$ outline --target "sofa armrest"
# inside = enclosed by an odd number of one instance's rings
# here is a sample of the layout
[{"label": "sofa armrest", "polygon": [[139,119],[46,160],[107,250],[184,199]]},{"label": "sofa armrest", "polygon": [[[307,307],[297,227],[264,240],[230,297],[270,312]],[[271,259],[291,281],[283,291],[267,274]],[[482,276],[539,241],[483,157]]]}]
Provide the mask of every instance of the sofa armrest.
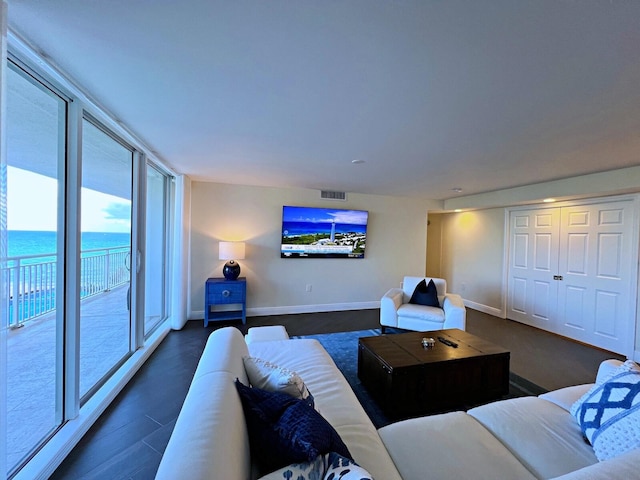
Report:
[{"label": "sofa armrest", "polygon": [[614,359],[603,360],[599,366],[596,378],[596,383],[600,384],[606,381],[616,368],[618,368],[624,362]]},{"label": "sofa armrest", "polygon": [[461,295],[455,294],[447,293],[442,304],[445,316],[445,321],[444,328],[457,328],[462,330],[466,330],[466,310]]},{"label": "sofa armrest", "polygon": [[392,288],[383,295],[380,306],[380,324],[386,326],[397,326],[397,310],[402,304],[404,292],[399,288]]},{"label": "sofa armrest", "polygon": [[570,386],[555,390],[539,395],[539,397],[552,403],[562,408],[568,412],[571,410],[572,405],[586,393],[594,384],[584,384],[582,385]]},{"label": "sofa armrest", "polygon": [[585,467],[555,478],[555,480],[626,480],[638,477],[638,466],[640,463],[640,448],[636,448],[613,458]]},{"label": "sofa armrest", "polygon": [[251,462],[249,439],[242,404],[234,385],[235,375],[224,371],[213,371],[193,380],[179,414],[155,476],[155,480],[173,480],[187,477],[194,480],[205,480],[213,478],[222,478],[230,480],[244,480],[250,478]]}]

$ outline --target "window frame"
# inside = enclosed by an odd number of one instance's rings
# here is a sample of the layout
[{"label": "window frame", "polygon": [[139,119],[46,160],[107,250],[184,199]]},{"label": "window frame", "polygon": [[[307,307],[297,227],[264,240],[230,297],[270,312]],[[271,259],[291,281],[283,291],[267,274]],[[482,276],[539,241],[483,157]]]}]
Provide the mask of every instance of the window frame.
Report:
[{"label": "window frame", "polygon": [[[64,250],[70,256],[65,259],[66,269],[60,269],[66,289],[75,292],[72,297],[77,300],[69,302],[63,297],[58,305],[59,315],[66,318],[60,333],[64,340],[62,361],[64,373],[62,396],[62,425],[17,469],[12,471],[9,478],[22,479],[50,475],[163,339],[170,330],[173,263],[176,259],[171,250],[175,233],[175,172],[155,159],[155,154],[137,137],[103,107],[58,69],[52,66],[11,30],[1,39],[4,43],[5,68],[9,61],[16,67],[27,73],[32,80],[52,91],[67,102],[67,112],[64,172],[59,190],[64,199],[64,208],[59,209],[59,224]],[[80,225],[79,210],[81,179],[82,120],[89,116],[118,139],[134,148],[134,183],[132,202],[137,202],[132,219],[132,265],[140,264],[140,273],[132,276],[132,310],[131,353],[93,395],[83,401],[79,398],[79,378],[77,354],[79,347],[79,279]],[[166,263],[164,274],[165,316],[152,330],[145,335],[144,326],[144,277],[144,230],[145,198],[146,169],[149,163],[168,178],[165,221]],[[0,328],[0,362],[5,366],[6,334],[4,328]],[[8,477],[6,461],[0,446],[0,479]],[[6,419],[6,401],[0,408],[0,420]],[[5,395],[6,384],[0,387],[0,400]],[[0,77],[5,89],[6,75],[0,70]],[[6,28],[6,9],[0,16]]]}]

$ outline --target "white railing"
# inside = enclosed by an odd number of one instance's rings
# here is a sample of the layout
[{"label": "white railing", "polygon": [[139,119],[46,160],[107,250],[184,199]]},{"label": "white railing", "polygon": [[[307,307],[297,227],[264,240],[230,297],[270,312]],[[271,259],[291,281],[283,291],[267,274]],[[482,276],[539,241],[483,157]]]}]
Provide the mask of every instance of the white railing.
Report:
[{"label": "white railing", "polygon": [[[55,254],[9,257],[7,261],[9,297],[9,326],[13,328],[20,327],[26,321],[56,310],[56,290],[57,260]],[[130,278],[127,262],[130,250],[128,246],[114,247],[81,251],[80,294],[81,299],[107,291],[117,286],[128,283]]]}]

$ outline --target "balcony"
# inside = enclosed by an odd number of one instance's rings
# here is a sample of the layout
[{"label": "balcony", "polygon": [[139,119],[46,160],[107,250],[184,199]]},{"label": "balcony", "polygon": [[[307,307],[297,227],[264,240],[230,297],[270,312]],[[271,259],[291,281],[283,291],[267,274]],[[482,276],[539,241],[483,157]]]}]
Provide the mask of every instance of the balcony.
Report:
[{"label": "balcony", "polygon": [[[56,255],[45,256],[13,257],[8,259],[9,321],[10,327],[7,333],[7,397],[8,463],[10,470],[23,460],[60,425],[62,416],[61,392],[59,388],[62,365],[59,338],[63,333],[57,321],[55,286],[56,282]],[[130,350],[130,321],[128,300],[129,278],[128,266],[129,247],[119,247],[81,252],[80,363],[79,382],[81,395],[91,390]]]}]

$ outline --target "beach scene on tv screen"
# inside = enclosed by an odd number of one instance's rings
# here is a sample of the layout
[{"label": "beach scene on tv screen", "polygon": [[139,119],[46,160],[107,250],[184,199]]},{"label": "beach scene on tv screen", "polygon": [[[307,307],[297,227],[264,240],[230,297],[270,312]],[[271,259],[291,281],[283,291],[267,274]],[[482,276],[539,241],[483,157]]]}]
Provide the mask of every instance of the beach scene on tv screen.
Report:
[{"label": "beach scene on tv screen", "polygon": [[366,246],[366,236],[368,216],[368,211],[340,209],[284,206],[283,211],[281,257],[328,257],[363,258]]}]

